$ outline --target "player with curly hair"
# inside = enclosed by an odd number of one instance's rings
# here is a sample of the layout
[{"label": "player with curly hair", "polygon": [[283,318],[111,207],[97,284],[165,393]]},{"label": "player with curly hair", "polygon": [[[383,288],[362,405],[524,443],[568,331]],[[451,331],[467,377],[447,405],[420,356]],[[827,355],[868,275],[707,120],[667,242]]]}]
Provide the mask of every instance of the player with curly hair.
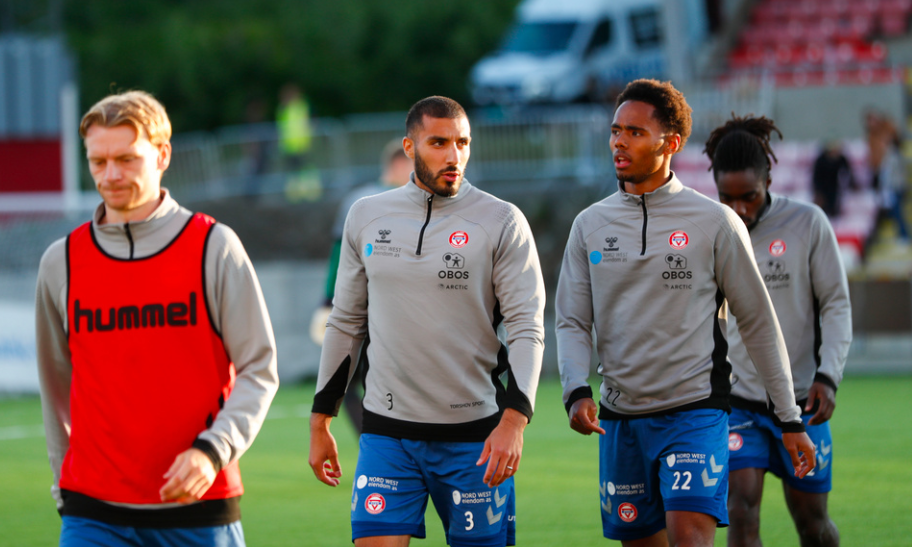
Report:
[{"label": "player with curly hair", "polygon": [[[728,428],[730,373],[724,311],[726,301],[741,320],[740,331],[774,403],[797,476],[803,476],[814,467],[814,449],[804,430],[794,396],[785,346],[774,311],[750,247],[747,231],[732,210],[684,186],[671,171],[671,157],[683,148],[691,129],[691,110],[682,94],[666,81],[634,80],[618,97],[610,137],[619,191],[581,212],[574,222],[564,256],[556,297],[558,361],[571,428],[582,434],[601,433],[599,485],[604,535],[627,546],[713,545],[716,526],[727,526]],[[594,329],[602,379],[598,405],[588,384]]]}]

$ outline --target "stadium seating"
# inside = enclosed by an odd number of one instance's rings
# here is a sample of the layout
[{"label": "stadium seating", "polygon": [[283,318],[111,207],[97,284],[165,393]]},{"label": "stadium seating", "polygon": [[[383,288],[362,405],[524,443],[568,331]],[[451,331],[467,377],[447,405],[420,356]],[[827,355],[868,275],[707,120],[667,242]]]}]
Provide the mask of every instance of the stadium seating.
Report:
[{"label": "stadium seating", "polygon": [[907,34],[912,13],[912,0],[761,0],[752,9],[750,20],[740,33],[737,44],[727,57],[731,76],[764,73],[772,73],[778,85],[806,85],[824,83],[867,83],[894,79],[898,76],[888,63],[887,48],[883,40]]}]

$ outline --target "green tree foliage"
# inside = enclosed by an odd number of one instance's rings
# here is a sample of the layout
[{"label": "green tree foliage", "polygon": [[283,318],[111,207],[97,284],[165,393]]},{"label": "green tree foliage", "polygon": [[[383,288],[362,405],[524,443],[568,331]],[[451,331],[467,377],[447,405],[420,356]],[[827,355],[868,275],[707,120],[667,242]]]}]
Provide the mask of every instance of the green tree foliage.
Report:
[{"label": "green tree foliage", "polygon": [[425,2],[418,0],[63,0],[63,27],[77,60],[83,109],[110,92],[140,88],[154,93],[167,107],[177,132],[245,122],[245,105],[254,100],[265,102],[266,119],[272,119],[279,88],[286,82],[297,82],[305,91],[317,116],[336,116],[358,112],[405,110],[416,100],[431,94],[447,95],[468,103],[468,72],[473,63],[496,46],[511,20],[518,0],[490,0],[463,2]]}]

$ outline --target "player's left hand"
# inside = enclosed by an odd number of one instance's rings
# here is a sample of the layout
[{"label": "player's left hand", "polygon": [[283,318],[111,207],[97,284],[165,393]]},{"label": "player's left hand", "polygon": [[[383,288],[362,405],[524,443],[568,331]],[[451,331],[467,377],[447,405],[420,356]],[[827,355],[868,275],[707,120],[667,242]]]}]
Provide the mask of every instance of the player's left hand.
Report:
[{"label": "player's left hand", "polygon": [[809,391],[805,412],[808,412],[812,410],[816,400],[819,400],[819,405],[817,411],[810,419],[808,425],[816,425],[824,423],[830,419],[835,409],[835,391],[826,383],[814,381]]},{"label": "player's left hand", "polygon": [[191,448],[178,455],[164,477],[167,481],[160,490],[160,494],[162,502],[192,503],[198,501],[212,485],[215,479],[216,473],[213,463],[205,453],[195,448]]},{"label": "player's left hand", "polygon": [[523,431],[528,422],[528,418],[523,414],[513,409],[507,408],[504,412],[499,424],[491,433],[486,440],[480,458],[476,463],[477,467],[487,462],[487,466],[483,480],[489,487],[496,487],[512,476],[518,471],[522,453],[523,439]]},{"label": "player's left hand", "polygon": [[815,447],[806,432],[796,433],[787,433],[783,432],[782,437],[783,445],[790,454],[796,477],[800,479],[805,477],[816,465],[816,460]]}]

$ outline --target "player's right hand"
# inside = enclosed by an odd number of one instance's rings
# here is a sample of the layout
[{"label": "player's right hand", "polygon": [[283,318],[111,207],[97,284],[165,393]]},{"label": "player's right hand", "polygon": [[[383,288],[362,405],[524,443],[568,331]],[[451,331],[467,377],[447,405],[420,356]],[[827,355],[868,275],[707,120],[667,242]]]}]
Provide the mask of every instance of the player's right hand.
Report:
[{"label": "player's right hand", "polygon": [[591,435],[592,433],[605,434],[605,430],[599,426],[597,417],[598,411],[598,407],[592,398],[584,398],[576,401],[572,405],[569,413],[570,427],[574,430],[584,435]]},{"label": "player's right hand", "polygon": [[800,433],[783,433],[782,436],[783,445],[790,454],[792,463],[795,471],[794,474],[799,479],[804,478],[816,465],[816,460],[815,447],[805,431]]},{"label": "player's right hand", "polygon": [[329,430],[329,426],[332,417],[324,414],[312,413],[310,423],[310,445],[309,464],[318,480],[332,487],[340,485],[339,478],[343,475],[339,462],[337,444]]}]

